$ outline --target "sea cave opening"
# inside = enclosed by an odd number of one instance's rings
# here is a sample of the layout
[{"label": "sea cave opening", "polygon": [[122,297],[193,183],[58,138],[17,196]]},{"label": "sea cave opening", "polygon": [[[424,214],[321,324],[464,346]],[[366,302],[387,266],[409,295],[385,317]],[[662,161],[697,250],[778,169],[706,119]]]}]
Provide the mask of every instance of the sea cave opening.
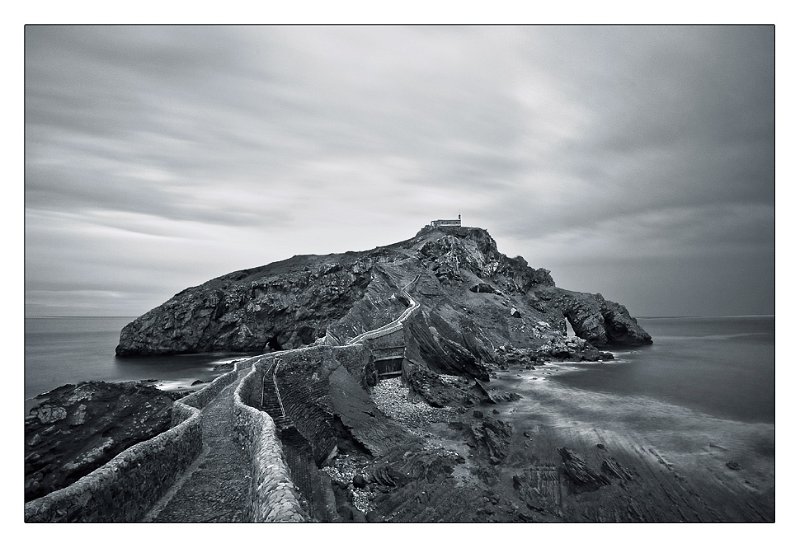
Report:
[{"label": "sea cave opening", "polygon": [[277,335],[273,335],[267,342],[267,348],[271,351],[278,351],[283,350],[283,346],[279,343]]}]

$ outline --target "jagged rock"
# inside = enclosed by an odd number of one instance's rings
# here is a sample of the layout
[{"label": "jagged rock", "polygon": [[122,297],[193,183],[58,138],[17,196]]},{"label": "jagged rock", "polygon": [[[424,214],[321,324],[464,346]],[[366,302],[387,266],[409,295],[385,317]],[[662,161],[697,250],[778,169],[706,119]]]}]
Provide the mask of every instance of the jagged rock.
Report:
[{"label": "jagged rock", "polygon": [[566,475],[576,489],[580,490],[591,491],[610,484],[609,480],[603,475],[591,469],[586,463],[581,456],[568,448],[562,447],[557,450],[562,459]]},{"label": "jagged rock", "polygon": [[558,484],[555,473],[546,474],[536,470],[525,470],[524,473],[512,475],[512,484],[514,488],[518,493],[520,498],[526,505],[530,509],[539,512],[544,512],[554,509],[557,505],[558,500],[557,495]]},{"label": "jagged rock", "polygon": [[426,365],[412,359],[407,359],[404,371],[404,378],[412,391],[433,407],[439,408],[461,404],[470,394],[469,388],[456,386],[444,382],[439,375],[430,370]]},{"label": "jagged rock", "polygon": [[610,361],[614,359],[613,354],[601,351],[585,340],[579,337],[573,337],[553,336],[551,339],[543,344],[535,351],[535,355],[543,360],[553,359],[577,361]]},{"label": "jagged rock", "polygon": [[468,346],[479,346],[474,340],[467,339],[469,331],[456,332],[443,318],[434,313],[426,314],[422,313],[415,316],[408,320],[405,332],[406,354],[407,359],[426,364],[430,369],[443,373],[461,375],[488,381],[488,371],[475,354],[482,354],[482,350],[469,351]]},{"label": "jagged rock", "polygon": [[498,464],[506,458],[512,432],[512,428],[509,423],[493,418],[485,418],[480,421],[472,423],[469,428],[469,433],[476,452],[487,458],[490,464]]},{"label": "jagged rock", "polygon": [[470,291],[477,293],[486,293],[497,294],[499,293],[494,287],[489,284],[484,282],[480,282],[470,287]]},{"label": "jagged rock", "polygon": [[495,404],[498,402],[491,393],[481,382],[476,380],[472,385],[470,389],[470,392],[475,395],[480,403],[485,404]]},{"label": "jagged rock", "polygon": [[550,303],[560,308],[572,326],[577,336],[596,346],[601,347],[611,345],[625,345],[634,346],[652,344],[652,338],[642,329],[624,306],[615,302],[605,300],[602,295],[576,292],[550,287],[537,290],[537,295],[541,298],[546,296]]},{"label": "jagged rock", "polygon": [[519,318],[521,317],[521,313],[517,309],[512,307],[510,310],[510,313],[512,317]]}]

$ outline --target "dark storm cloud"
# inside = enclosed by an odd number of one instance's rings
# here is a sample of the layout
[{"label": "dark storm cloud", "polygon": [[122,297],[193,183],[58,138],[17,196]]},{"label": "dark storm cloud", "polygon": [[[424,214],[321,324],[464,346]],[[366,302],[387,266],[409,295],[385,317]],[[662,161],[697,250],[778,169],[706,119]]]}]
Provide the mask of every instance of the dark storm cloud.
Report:
[{"label": "dark storm cloud", "polygon": [[[65,27],[26,27],[26,253],[29,314],[66,310],[139,314],[183,288],[224,273],[301,253],[362,249],[407,238],[428,220],[463,212],[466,223],[487,227],[507,254],[523,254],[533,265],[551,268],[561,286],[603,292],[626,303],[636,313],[736,313],[772,311],[774,100],[773,31],[767,27]],[[674,285],[690,273],[696,288]],[[752,296],[735,300],[745,286]]]}]

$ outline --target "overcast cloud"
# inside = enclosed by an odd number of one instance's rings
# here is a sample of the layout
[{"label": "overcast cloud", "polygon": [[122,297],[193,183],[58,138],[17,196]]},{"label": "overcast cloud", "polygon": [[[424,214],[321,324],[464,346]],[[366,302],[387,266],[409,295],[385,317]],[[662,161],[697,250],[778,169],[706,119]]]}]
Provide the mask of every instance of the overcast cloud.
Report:
[{"label": "overcast cloud", "polygon": [[408,238],[430,219],[463,215],[465,224],[487,228],[507,255],[523,255],[532,266],[550,268],[559,287],[596,292],[625,303],[635,315],[773,314],[774,306],[774,82],[773,27],[26,27],[26,298],[28,315],[140,315],[184,288],[234,270],[261,265],[297,254],[367,249]]}]

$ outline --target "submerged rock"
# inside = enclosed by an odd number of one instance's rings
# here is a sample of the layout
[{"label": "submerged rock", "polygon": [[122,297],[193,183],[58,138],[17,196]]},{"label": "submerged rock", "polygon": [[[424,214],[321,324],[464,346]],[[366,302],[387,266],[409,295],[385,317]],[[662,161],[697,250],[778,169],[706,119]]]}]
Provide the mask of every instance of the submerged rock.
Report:
[{"label": "submerged rock", "polygon": [[606,485],[610,484],[609,480],[602,474],[595,471],[588,466],[581,456],[570,449],[563,447],[557,450],[562,459],[566,475],[576,489],[588,491],[596,490]]},{"label": "submerged rock", "polygon": [[609,457],[603,460],[601,467],[603,473],[608,476],[623,480],[632,480],[633,476],[631,472],[617,461],[616,459]]}]

